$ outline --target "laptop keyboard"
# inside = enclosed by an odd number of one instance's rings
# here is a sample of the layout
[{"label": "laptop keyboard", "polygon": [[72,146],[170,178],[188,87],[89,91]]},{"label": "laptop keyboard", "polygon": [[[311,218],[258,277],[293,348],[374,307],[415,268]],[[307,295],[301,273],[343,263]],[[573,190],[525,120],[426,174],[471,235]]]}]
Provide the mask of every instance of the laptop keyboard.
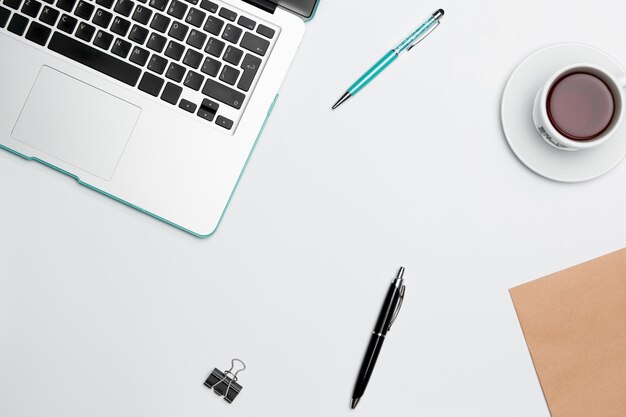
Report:
[{"label": "laptop keyboard", "polygon": [[232,134],[241,118],[250,95],[277,38],[278,28],[230,6],[207,0],[17,0],[2,0],[0,7],[0,28],[91,68],[154,97],[182,112],[195,114],[203,122],[216,125]]}]

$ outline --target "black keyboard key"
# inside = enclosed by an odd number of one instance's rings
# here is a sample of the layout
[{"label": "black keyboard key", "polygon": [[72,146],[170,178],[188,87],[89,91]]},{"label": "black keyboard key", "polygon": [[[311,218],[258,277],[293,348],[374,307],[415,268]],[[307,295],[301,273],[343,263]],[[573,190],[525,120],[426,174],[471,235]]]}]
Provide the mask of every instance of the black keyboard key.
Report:
[{"label": "black keyboard key", "polygon": [[76,3],[76,0],[58,0],[56,6],[61,9],[68,12],[71,12]]},{"label": "black keyboard key", "polygon": [[3,3],[5,5],[13,9],[18,10],[19,10],[21,4],[21,0],[4,0]]},{"label": "black keyboard key", "polygon": [[165,87],[161,95],[161,99],[171,104],[175,105],[177,104],[183,89],[179,86],[172,83],[168,82]]},{"label": "black keyboard key", "polygon": [[42,46],[44,46],[50,36],[51,32],[52,32],[50,28],[37,22],[32,22],[28,29],[25,37],[29,40]]},{"label": "black keyboard key", "polygon": [[169,0],[150,0],[149,3],[150,7],[152,7],[160,11],[165,11]]},{"label": "black keyboard key", "polygon": [[247,29],[252,30],[254,29],[256,25],[255,21],[244,16],[240,16],[238,23],[240,25]]},{"label": "black keyboard key", "polygon": [[198,116],[210,122],[212,122],[215,117],[215,113],[205,110],[200,105],[200,110],[198,110]]},{"label": "black keyboard key", "polygon": [[276,31],[264,25],[260,24],[258,28],[257,29],[257,33],[261,34],[261,35],[271,39],[274,37],[275,32]]},{"label": "black keyboard key", "polygon": [[113,20],[110,29],[113,33],[117,34],[123,37],[125,37],[131,25],[131,22],[125,19],[116,16]]},{"label": "black keyboard key", "polygon": [[141,26],[135,24],[131,30],[129,35],[128,38],[133,41],[139,44],[143,44],[147,37],[149,33],[149,31],[145,28]]},{"label": "black keyboard key", "polygon": [[55,32],[52,37],[48,46],[51,50],[109,76],[129,85],[134,86],[137,82],[141,73],[140,69],[108,54],[58,32]]},{"label": "black keyboard key", "polygon": [[212,101],[207,99],[203,99],[203,100],[198,111],[198,116],[204,119],[212,122],[220,105]]},{"label": "black keyboard key", "polygon": [[194,113],[197,106],[193,103],[187,100],[183,99],[182,99],[179,105],[179,108],[191,113]]},{"label": "black keyboard key", "polygon": [[203,99],[203,100],[198,111],[198,116],[204,119],[212,122],[214,118],[219,107],[217,103],[207,99]]},{"label": "black keyboard key", "polygon": [[96,28],[86,23],[82,22],[80,22],[76,31],[76,37],[87,42],[90,42],[94,35]]},{"label": "black keyboard key", "polygon": [[142,48],[135,46],[133,50],[129,59],[132,62],[143,67],[146,63],[148,60],[150,55],[149,51],[146,50]]},{"label": "black keyboard key", "polygon": [[63,15],[62,15],[57,25],[57,28],[67,33],[71,34],[76,26],[78,21],[73,17],[65,14]]},{"label": "black keyboard key", "polygon": [[35,0],[25,0],[24,4],[22,7],[21,11],[28,16],[35,18],[36,18],[42,6],[43,5],[39,2]]},{"label": "black keyboard key", "polygon": [[238,78],[240,74],[240,71],[234,68],[227,65],[225,65],[219,77],[220,80],[230,85],[234,85]]},{"label": "black keyboard key", "polygon": [[248,53],[241,64],[241,68],[246,72],[251,71],[258,72],[262,62],[262,60],[256,56],[253,55]]},{"label": "black keyboard key", "polygon": [[197,115],[202,118],[210,122],[213,121],[214,117],[215,117],[215,113],[211,112],[205,110],[201,107],[198,111]]},{"label": "black keyboard key", "polygon": [[164,15],[157,13],[154,16],[150,25],[151,28],[158,31],[162,33],[165,33],[169,24],[170,24],[171,20],[170,18]]},{"label": "black keyboard key", "polygon": [[249,90],[261,65],[261,59],[251,54],[247,54],[242,63],[241,68],[243,69],[243,73],[237,87],[238,88],[246,92]]},{"label": "black keyboard key", "polygon": [[187,1],[187,2],[192,4],[195,5],[198,3],[198,0],[184,0]]},{"label": "black keyboard key", "polygon": [[99,30],[96,35],[93,42],[95,46],[96,46],[103,49],[108,50],[108,49],[113,41],[114,37],[110,34],[101,30]]},{"label": "black keyboard key", "polygon": [[245,98],[244,94],[229,87],[210,78],[207,79],[203,89],[202,88],[202,93],[212,98],[228,105],[236,109],[240,109],[243,103]]},{"label": "black keyboard key", "polygon": [[207,99],[203,99],[201,106],[204,110],[211,112],[215,114],[219,109],[219,104],[211,100]]},{"label": "black keyboard key", "polygon": [[240,38],[243,31],[242,29],[230,24],[228,24],[224,30],[223,35],[222,33],[222,38],[231,42],[235,44],[237,44]]},{"label": "black keyboard key", "polygon": [[168,57],[175,60],[180,60],[183,54],[185,49],[184,45],[182,45],[174,41],[170,41],[166,49],[165,54]]},{"label": "black keyboard key", "polygon": [[138,5],[135,9],[135,10],[132,16],[132,19],[138,22],[143,24],[147,24],[149,21],[151,17],[153,12],[148,8],[146,6]]},{"label": "black keyboard key", "polygon": [[60,13],[56,10],[51,8],[48,6],[44,6],[39,18],[42,22],[52,26],[55,25]]},{"label": "black keyboard key", "polygon": [[198,28],[202,26],[206,17],[206,13],[205,12],[198,9],[192,8],[191,8],[188,13],[186,18],[185,19],[186,23],[187,23],[194,26]]},{"label": "black keyboard key", "polygon": [[131,13],[135,4],[133,1],[129,0],[117,0],[117,2],[114,9],[115,12],[120,14],[126,17],[130,16]]},{"label": "black keyboard key", "polygon": [[145,73],[142,78],[138,86],[139,89],[153,96],[158,97],[160,90],[164,83],[164,80],[150,73]]},{"label": "black keyboard key", "polygon": [[233,121],[224,117],[220,115],[217,119],[216,122],[216,124],[228,130],[230,130],[231,129],[233,125]]},{"label": "black keyboard key", "polygon": [[183,78],[186,71],[186,69],[182,66],[175,63],[171,63],[166,73],[167,78],[177,82],[181,82]]},{"label": "black keyboard key", "polygon": [[184,40],[189,29],[189,27],[183,24],[178,22],[174,22],[171,27],[168,33],[169,36],[181,41],[185,41]]},{"label": "black keyboard key", "polygon": [[170,15],[175,17],[179,19],[182,19],[186,12],[188,7],[187,4],[183,3],[182,2],[177,0],[173,0],[168,9],[167,13]]},{"label": "black keyboard key", "polygon": [[225,52],[223,58],[226,62],[230,63],[236,66],[240,63],[241,59],[243,56],[243,51],[233,46],[228,46],[228,47]]},{"label": "black keyboard key", "polygon": [[218,9],[218,5],[215,3],[208,0],[202,0],[200,4],[200,7],[210,12],[211,13],[216,13]]},{"label": "black keyboard key", "polygon": [[206,74],[214,77],[218,75],[220,68],[221,70],[221,63],[219,60],[215,59],[208,57],[210,58],[206,58],[201,69],[202,72]]},{"label": "black keyboard key", "polygon": [[224,25],[224,21],[214,16],[209,16],[206,23],[204,27],[204,31],[208,32],[214,35],[219,35]]},{"label": "black keyboard key", "polygon": [[162,74],[167,66],[168,61],[164,58],[157,55],[153,54],[148,64],[148,69],[158,74]]},{"label": "black keyboard key", "polygon": [[225,47],[225,43],[215,38],[210,38],[205,49],[205,52],[209,53],[211,55],[219,58]]},{"label": "black keyboard key", "polygon": [[194,47],[198,49],[202,49],[207,38],[207,35],[197,30],[193,29],[192,29],[187,40],[187,44]]},{"label": "black keyboard key", "polygon": [[95,14],[92,21],[95,24],[103,28],[107,28],[111,21],[113,17],[112,13],[103,9],[98,9]]},{"label": "black keyboard key", "polygon": [[148,48],[160,53],[161,52],[162,52],[164,48],[167,41],[167,39],[159,34],[153,33],[150,36],[146,45]]},{"label": "black keyboard key", "polygon": [[114,3],[114,0],[96,0],[96,3],[101,6],[110,9]]},{"label": "black keyboard key", "polygon": [[127,57],[130,51],[132,46],[131,43],[125,40],[121,39],[118,38],[114,43],[112,48],[111,51],[112,53],[123,58]]},{"label": "black keyboard key", "polygon": [[10,10],[4,7],[0,6],[0,28],[4,28],[5,27],[10,15]]},{"label": "black keyboard key", "polygon": [[200,53],[191,49],[188,49],[183,60],[183,63],[195,69],[197,69],[200,65],[202,61],[203,55]]},{"label": "black keyboard key", "polygon": [[89,20],[95,9],[95,6],[91,4],[81,0],[75,10],[74,14],[79,17],[85,20]]},{"label": "black keyboard key", "polygon": [[244,35],[240,45],[244,48],[261,56],[265,56],[269,47],[270,43],[265,39],[263,39],[249,32]]},{"label": "black keyboard key", "polygon": [[237,18],[237,13],[225,8],[222,8],[219,13],[220,16],[223,17],[228,20],[233,21]]},{"label": "black keyboard key", "polygon": [[19,36],[23,35],[25,31],[29,21],[26,17],[16,14],[14,14],[7,28],[9,31]]},{"label": "black keyboard key", "polygon": [[185,78],[184,85],[192,89],[198,91],[202,86],[203,81],[204,83],[204,76],[201,75],[193,71],[188,71],[187,75]]}]

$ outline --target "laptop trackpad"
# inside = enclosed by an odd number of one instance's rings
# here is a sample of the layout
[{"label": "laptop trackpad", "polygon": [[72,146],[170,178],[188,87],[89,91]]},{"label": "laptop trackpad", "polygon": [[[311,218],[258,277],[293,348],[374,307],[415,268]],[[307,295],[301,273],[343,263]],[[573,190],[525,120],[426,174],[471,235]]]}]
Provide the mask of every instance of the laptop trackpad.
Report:
[{"label": "laptop trackpad", "polygon": [[12,134],[15,139],[58,159],[106,180],[111,178],[141,112],[141,108],[49,67],[43,66],[14,128]]}]

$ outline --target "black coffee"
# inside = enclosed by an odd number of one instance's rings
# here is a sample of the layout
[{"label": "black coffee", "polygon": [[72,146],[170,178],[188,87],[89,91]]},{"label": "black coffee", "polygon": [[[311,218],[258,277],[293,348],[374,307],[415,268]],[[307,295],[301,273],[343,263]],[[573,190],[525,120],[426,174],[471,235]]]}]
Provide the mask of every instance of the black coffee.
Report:
[{"label": "black coffee", "polygon": [[592,140],[602,135],[609,127],[613,119],[615,111],[615,101],[612,91],[604,81],[593,74],[582,72],[578,72],[565,75],[554,83],[548,94],[547,107],[549,119],[558,132],[569,139],[579,141]]}]

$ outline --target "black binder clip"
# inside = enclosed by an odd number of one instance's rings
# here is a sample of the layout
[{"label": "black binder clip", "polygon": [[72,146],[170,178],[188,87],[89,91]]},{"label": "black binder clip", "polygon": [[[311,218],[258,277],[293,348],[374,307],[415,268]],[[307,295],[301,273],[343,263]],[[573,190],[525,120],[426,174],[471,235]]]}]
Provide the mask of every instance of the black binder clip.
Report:
[{"label": "black binder clip", "polygon": [[[238,382],[238,373],[244,371],[246,367],[245,363],[238,359],[233,359],[231,362],[231,367],[228,371],[223,372],[215,368],[211,374],[204,383],[205,386],[212,389],[218,395],[223,396],[225,401],[231,404],[241,391],[243,387]],[[240,364],[241,369],[234,371],[236,363]]]}]

